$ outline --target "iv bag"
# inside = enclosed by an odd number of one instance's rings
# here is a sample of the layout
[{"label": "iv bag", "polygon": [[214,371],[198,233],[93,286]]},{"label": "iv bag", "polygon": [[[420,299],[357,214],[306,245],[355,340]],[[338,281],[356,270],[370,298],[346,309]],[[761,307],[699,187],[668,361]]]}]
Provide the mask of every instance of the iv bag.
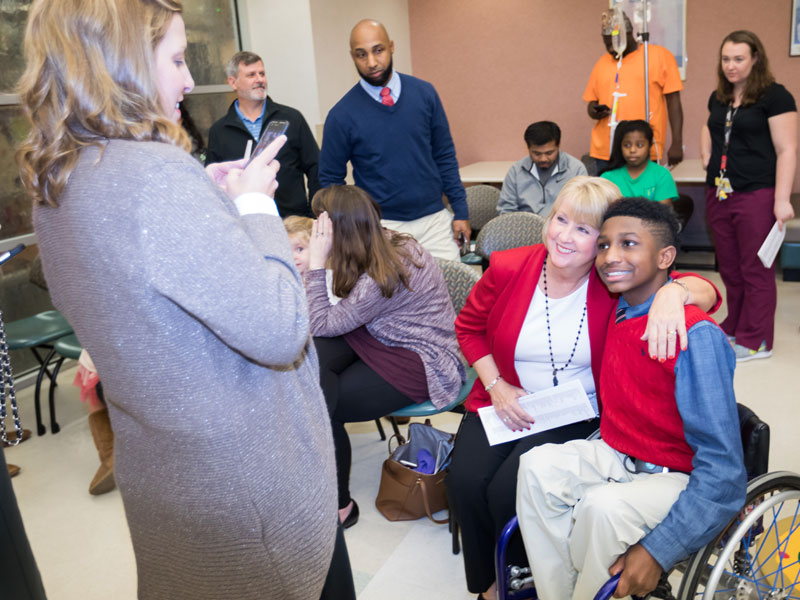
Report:
[{"label": "iv bag", "polygon": [[617,58],[621,58],[627,46],[627,33],[625,20],[623,12],[620,6],[616,5],[613,9],[610,22],[612,30],[612,46]]}]

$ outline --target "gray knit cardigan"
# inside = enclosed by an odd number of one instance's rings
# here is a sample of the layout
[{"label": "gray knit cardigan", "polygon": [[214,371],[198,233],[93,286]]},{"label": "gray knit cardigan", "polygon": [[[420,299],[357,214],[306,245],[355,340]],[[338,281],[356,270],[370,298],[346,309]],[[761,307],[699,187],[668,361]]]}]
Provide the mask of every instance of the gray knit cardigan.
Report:
[{"label": "gray knit cardigan", "polygon": [[333,549],[336,519],[336,484],[329,420],[318,381],[317,358],[311,342],[305,296],[280,218],[264,215],[239,216],[234,206],[187,153],[166,143],[110,141],[102,154],[95,147],[84,149],[56,208],[35,206],[35,229],[52,298],[93,358],[106,391],[115,437],[115,476],[122,496],[137,562],[140,599],[318,599]]}]

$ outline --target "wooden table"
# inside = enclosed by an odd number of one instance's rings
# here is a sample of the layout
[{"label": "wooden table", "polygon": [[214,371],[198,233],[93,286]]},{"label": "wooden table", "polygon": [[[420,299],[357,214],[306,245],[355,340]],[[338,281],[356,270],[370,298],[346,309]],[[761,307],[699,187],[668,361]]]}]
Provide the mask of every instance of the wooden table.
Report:
[{"label": "wooden table", "polygon": [[671,169],[671,173],[676,184],[691,183],[704,183],[706,179],[706,172],[703,168],[701,159],[696,158],[694,159],[686,159]]},{"label": "wooden table", "polygon": [[483,161],[470,164],[460,168],[459,171],[463,183],[471,183],[502,184],[508,171],[516,161]]}]

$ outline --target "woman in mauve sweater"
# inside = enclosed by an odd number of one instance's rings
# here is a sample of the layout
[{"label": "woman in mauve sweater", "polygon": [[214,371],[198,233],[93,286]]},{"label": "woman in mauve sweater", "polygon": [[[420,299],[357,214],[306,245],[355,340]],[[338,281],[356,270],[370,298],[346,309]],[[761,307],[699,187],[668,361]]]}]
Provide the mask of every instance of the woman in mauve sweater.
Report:
[{"label": "woman in mauve sweater", "polygon": [[[331,417],[336,455],[340,519],[346,528],[354,525],[359,517],[358,507],[349,495],[351,447],[344,425],[348,422],[373,420],[408,405],[430,399],[435,406],[444,406],[455,398],[465,377],[464,369],[459,357],[454,328],[455,315],[441,270],[433,257],[409,236],[383,229],[380,223],[380,208],[368,193],[355,186],[332,186],[317,192],[311,206],[318,218],[312,230],[309,270],[306,280],[311,330],[319,356],[321,385]],[[328,261],[333,272],[333,293],[343,299],[337,304],[330,303],[326,287],[325,267]]]}]

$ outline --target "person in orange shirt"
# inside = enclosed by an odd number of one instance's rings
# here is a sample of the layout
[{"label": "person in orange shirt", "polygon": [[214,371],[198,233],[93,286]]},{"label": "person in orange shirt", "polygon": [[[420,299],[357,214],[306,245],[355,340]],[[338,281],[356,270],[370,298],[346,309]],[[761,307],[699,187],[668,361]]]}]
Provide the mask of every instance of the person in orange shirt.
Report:
[{"label": "person in orange shirt", "polygon": [[597,161],[599,173],[605,168],[610,156],[610,145],[613,127],[608,126],[611,120],[615,92],[619,93],[615,122],[626,120],[643,119],[649,122],[654,131],[655,142],[651,151],[651,159],[660,163],[665,156],[666,123],[668,114],[672,133],[671,144],[666,154],[670,166],[683,160],[682,139],[683,115],[679,92],[683,86],[674,56],[665,48],[650,43],[648,47],[649,84],[649,115],[645,115],[644,74],[644,48],[636,42],[630,20],[624,15],[627,40],[620,65],[612,43],[611,10],[602,14],[603,40],[608,52],[599,59],[594,66],[583,96],[584,101],[588,102],[587,111],[590,117],[596,120],[591,135],[590,155]]}]

